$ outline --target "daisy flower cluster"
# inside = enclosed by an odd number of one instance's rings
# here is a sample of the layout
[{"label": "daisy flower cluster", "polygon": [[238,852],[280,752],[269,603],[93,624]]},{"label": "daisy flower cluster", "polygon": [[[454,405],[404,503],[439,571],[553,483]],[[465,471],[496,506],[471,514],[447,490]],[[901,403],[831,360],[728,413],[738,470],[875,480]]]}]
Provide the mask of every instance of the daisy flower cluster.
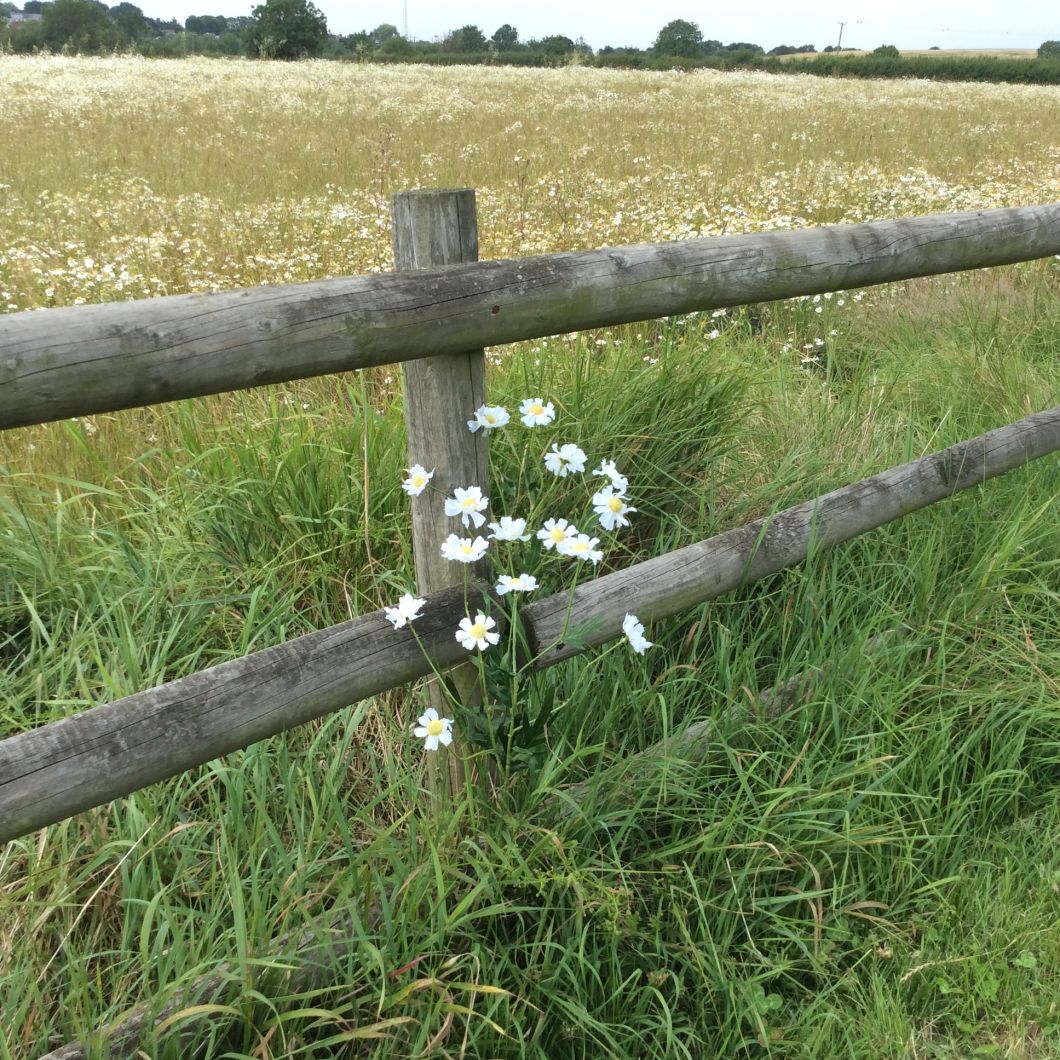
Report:
[{"label": "daisy flower cluster", "polygon": [[[597,566],[604,557],[599,538],[581,530],[568,518],[550,517],[537,529],[530,528],[526,518],[505,514],[489,522],[489,499],[478,485],[454,486],[451,496],[444,497],[444,515],[459,522],[469,536],[453,531],[441,545],[441,554],[447,561],[469,565],[484,559],[492,546],[507,546],[506,559],[516,546],[536,539],[542,551]],[[591,499],[592,512],[603,531],[614,533],[630,524],[629,516],[638,510],[628,500],[629,481],[612,459],[603,459],[589,477],[601,480]],[[501,641],[494,619],[480,611],[463,617],[453,635],[468,652],[484,652]],[[577,444],[552,442],[541,456],[546,470],[561,479],[585,474],[589,457]],[[470,433],[496,431],[510,424],[513,416],[505,407],[482,404],[466,422]],[[554,404],[540,397],[529,397],[520,403],[519,418],[525,428],[550,426],[557,416]],[[451,741],[452,720],[431,716],[430,710],[421,720],[414,734],[425,740],[425,749],[432,750]],[[500,574],[494,588],[499,596],[531,593],[539,587],[537,577],[524,571]],[[416,620],[425,601],[405,593],[394,607],[385,608],[385,617],[398,629]],[[436,471],[413,463],[401,485],[411,499],[420,496],[429,487]],[[635,615],[626,614],[622,629],[632,649],[642,655],[651,644],[644,636],[644,628]]]}]

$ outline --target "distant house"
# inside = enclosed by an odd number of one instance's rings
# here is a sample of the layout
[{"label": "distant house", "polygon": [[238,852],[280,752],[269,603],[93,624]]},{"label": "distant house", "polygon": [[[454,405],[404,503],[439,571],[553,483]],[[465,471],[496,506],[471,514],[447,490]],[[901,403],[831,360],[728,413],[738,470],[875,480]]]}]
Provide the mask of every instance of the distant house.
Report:
[{"label": "distant house", "polygon": [[9,15],[8,20],[8,24],[12,26],[24,23],[38,22],[42,20],[42,13],[25,13],[18,11],[12,11]]}]

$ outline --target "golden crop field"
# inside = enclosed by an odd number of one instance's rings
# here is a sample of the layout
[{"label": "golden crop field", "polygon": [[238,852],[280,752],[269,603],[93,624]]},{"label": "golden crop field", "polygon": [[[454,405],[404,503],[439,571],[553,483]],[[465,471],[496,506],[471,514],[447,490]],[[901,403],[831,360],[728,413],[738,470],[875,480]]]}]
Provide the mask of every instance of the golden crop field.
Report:
[{"label": "golden crop field", "polygon": [[274,64],[242,61],[5,57],[0,65],[0,312],[288,281],[389,269],[389,194],[417,186],[470,186],[478,189],[482,257],[502,257],[624,243],[1043,202],[1060,199],[1060,90],[1054,87],[852,81],[742,74],[358,66],[325,62]]}]

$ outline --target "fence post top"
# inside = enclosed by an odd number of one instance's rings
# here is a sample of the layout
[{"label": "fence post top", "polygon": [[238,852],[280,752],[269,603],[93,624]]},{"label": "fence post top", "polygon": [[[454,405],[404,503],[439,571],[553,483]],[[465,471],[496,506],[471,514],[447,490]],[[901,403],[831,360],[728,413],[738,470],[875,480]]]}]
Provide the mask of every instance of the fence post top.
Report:
[{"label": "fence post top", "polygon": [[474,196],[477,191],[473,188],[418,188],[394,193],[391,199],[396,200],[406,197],[426,197],[467,196]]}]

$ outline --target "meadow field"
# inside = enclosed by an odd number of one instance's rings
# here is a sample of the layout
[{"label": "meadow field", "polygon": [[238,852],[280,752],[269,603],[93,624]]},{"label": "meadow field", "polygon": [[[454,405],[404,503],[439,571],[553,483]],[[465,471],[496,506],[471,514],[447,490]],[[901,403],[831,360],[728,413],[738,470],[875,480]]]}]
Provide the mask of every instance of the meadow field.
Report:
[{"label": "meadow field", "polygon": [[[423,688],[396,690],[0,848],[0,1057],[34,1057],[218,970],[234,984],[223,1003],[175,1013],[140,1044],[146,1057],[240,1057],[1060,1057],[1060,463],[1051,456],[650,629],[643,657],[621,642],[529,677],[510,690],[524,718],[549,716],[536,745],[504,774],[495,807],[470,797],[440,809],[428,793],[430,760],[409,731],[423,707]],[[1060,88],[689,73],[0,57],[0,319],[29,310],[390,270],[390,195],[420,186],[477,188],[482,258],[1060,201]],[[0,738],[390,604],[413,584],[400,371],[396,366],[0,433]],[[573,481],[535,478],[540,436],[516,426],[519,401],[540,394],[558,409],[544,441],[572,441],[628,474],[632,526],[605,539],[604,571],[686,544],[1059,403],[1060,263],[1051,260],[540,340],[489,350],[489,398],[514,414],[490,450],[493,495],[537,526],[551,516],[591,519]],[[340,910],[354,941],[317,977],[286,973],[291,953],[269,943]],[[786,711],[768,711],[759,693],[821,665],[824,671]],[[562,587],[568,567],[528,546],[544,591]],[[670,739],[705,718],[715,726],[693,756]]]}]

